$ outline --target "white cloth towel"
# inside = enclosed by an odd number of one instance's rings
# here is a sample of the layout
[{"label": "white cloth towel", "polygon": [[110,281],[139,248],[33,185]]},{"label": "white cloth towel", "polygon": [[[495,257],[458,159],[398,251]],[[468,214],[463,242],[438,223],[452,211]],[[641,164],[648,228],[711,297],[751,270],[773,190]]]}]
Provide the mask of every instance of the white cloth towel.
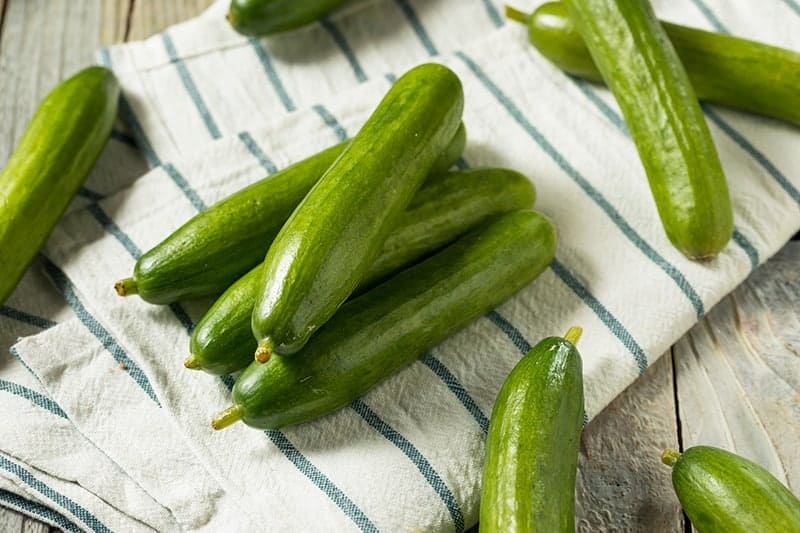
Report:
[{"label": "white cloth towel", "polygon": [[[39,304],[38,281],[11,299],[35,326],[59,325],[20,341],[0,374],[10,384],[25,381],[29,394],[0,389],[16,402],[7,415],[21,434],[62,423],[66,442],[0,439],[0,502],[18,494],[53,508],[74,527],[87,530],[160,529],[341,531],[460,530],[477,522],[484,437],[494,398],[506,375],[532,343],[578,324],[586,330],[579,346],[584,359],[587,419],[592,418],[707,311],[800,229],[800,136],[796,127],[710,106],[706,115],[730,183],[737,228],[729,247],[711,263],[689,262],[670,246],[661,228],[639,159],[611,95],[603,89],[565,76],[528,45],[524,27],[502,21],[499,3],[488,0],[378,0],[359,2],[305,29],[264,40],[246,40],[232,31],[222,17],[228,2],[221,0],[200,17],[146,40],[101,51],[99,59],[117,72],[125,94],[121,112],[152,170],[126,188],[72,212],[60,223],[43,253],[42,266],[71,307]],[[553,265],[525,290],[343,410],[302,426],[264,433],[239,424],[216,434],[209,426],[210,415],[229,404],[231,380],[183,369],[190,331],[210,301],[159,307],[115,295],[112,282],[131,273],[135,259],[200,210],[249,183],[355,133],[398,74],[423,61],[441,61],[459,74],[465,88],[468,140],[464,164],[513,167],[531,177],[538,190],[536,208],[552,218],[559,232],[559,248]],[[771,0],[758,6],[744,0],[663,0],[655,8],[662,18],[800,50],[800,7],[795,0]],[[69,461],[59,457],[67,445],[76,452]],[[533,9],[538,2],[519,2],[519,8]]]}]

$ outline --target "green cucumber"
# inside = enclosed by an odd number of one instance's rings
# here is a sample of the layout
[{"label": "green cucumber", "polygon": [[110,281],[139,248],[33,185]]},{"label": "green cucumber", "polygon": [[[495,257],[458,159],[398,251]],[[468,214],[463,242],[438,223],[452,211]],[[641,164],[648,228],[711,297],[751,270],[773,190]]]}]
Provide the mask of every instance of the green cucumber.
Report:
[{"label": "green cucumber", "polygon": [[676,248],[689,258],[699,260],[712,258],[724,248],[732,236],[733,218],[730,196],[718,155],[701,109],[683,66],[647,0],[565,0],[570,16],[579,30],[595,63],[618,102],[629,128],[648,178],[657,209],[668,238]]},{"label": "green cucumber", "polygon": [[119,85],[112,71],[98,66],[93,66],[82,70],[53,89],[41,102],[0,176],[0,305],[9,296],[94,166],[108,139],[115,120],[119,93]]},{"label": "green cucumber", "polygon": [[298,28],[311,23],[319,19],[343,5],[348,0],[232,0],[227,17],[228,21],[237,32],[249,36],[265,36]]},{"label": "green cucumber", "polygon": [[397,80],[355,137],[298,206],[270,246],[265,259],[261,293],[253,311],[252,322],[253,333],[259,343],[255,358],[264,363],[273,352],[284,355],[295,353],[305,344],[314,331],[323,325],[354,290],[378,255],[385,240],[431,169],[438,155],[442,153],[458,129],[463,109],[463,91],[459,78],[444,65],[428,63],[413,68]]},{"label": "green cucumber", "polygon": [[695,445],[681,454],[673,450],[664,450],[661,461],[672,467],[672,482],[681,505],[694,526],[701,533],[719,532],[734,533],[800,533],[800,500],[764,468],[740,456],[718,448]]},{"label": "green cucumber", "polygon": [[[115,288],[120,296],[136,294],[149,303],[167,304],[182,300],[220,294],[248,271],[263,261],[266,249],[298,204],[341,153],[350,141],[346,141],[290,166],[241,190],[195,216],[157,245],[143,255],[135,264],[133,276],[116,282]],[[462,125],[437,161],[431,172],[442,172],[451,167],[462,154],[466,141],[466,131]]]},{"label": "green cucumber", "polygon": [[[461,234],[498,214],[531,207],[535,198],[535,189],[526,177],[512,170],[487,168],[445,173],[429,178],[415,196],[393,231],[384,243],[380,254],[357,288],[357,293],[388,277],[420,258],[446,244]],[[240,370],[253,360],[253,354],[257,344],[252,335],[250,319],[260,288],[262,269],[260,264],[231,286],[216,302],[197,325],[192,334],[190,345],[191,356],[185,362],[186,368],[201,369],[212,374],[227,374]]]},{"label": "green cucumber", "polygon": [[531,349],[513,369],[498,394],[492,414],[486,444],[480,508],[480,528],[482,532],[574,532],[574,497],[578,455],[584,408],[582,361],[576,345],[582,330],[574,326],[564,337],[552,337],[544,339]]},{"label": "green cucumber", "polygon": [[[800,124],[800,53],[737,37],[687,27],[662,21],[661,24],[679,56],[697,96],[700,100]],[[529,41],[549,60],[564,71],[593,81],[602,82],[602,76],[593,62],[589,51],[563,3],[549,2],[541,5],[529,16],[507,7],[509,18],[528,24]]]},{"label": "green cucumber", "polygon": [[441,251],[346,304],[317,332],[300,352],[291,357],[274,357],[263,364],[254,361],[239,377],[233,389],[233,406],[218,414],[211,424],[217,430],[241,419],[247,425],[258,428],[277,428],[309,421],[334,411],[362,396],[374,386],[496,306],[532,281],[544,270],[554,256],[556,245],[555,230],[546,217],[531,211],[514,211],[471,231]]}]

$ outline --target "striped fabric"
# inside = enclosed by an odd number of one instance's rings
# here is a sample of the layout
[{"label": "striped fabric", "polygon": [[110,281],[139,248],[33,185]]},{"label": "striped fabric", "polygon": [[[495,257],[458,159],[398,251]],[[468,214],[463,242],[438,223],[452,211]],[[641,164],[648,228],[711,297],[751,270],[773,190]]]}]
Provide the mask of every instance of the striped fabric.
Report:
[{"label": "striped fabric", "polygon": [[[185,529],[212,529],[226,523],[244,529],[323,531],[463,530],[476,522],[483,443],[495,394],[513,365],[540,337],[561,333],[575,323],[586,329],[581,345],[586,376],[586,421],[594,416],[728,292],[779,249],[800,226],[800,155],[796,128],[714,107],[704,109],[731,185],[737,230],[725,253],[709,265],[687,261],[669,245],[661,229],[637,155],[613,98],[603,89],[563,75],[526,44],[524,28],[503,23],[499,3],[488,0],[366,0],[294,33],[263,40],[241,38],[222,19],[227,1],[216,2],[205,14],[144,41],[102,50],[99,59],[117,72],[125,91],[120,110],[130,133],[117,133],[121,150],[132,137],[152,170],[120,192],[90,182],[81,202],[53,234],[40,264],[68,303],[42,314],[36,298],[12,300],[0,318],[29,334],[51,328],[16,345],[18,356],[40,380],[21,382],[0,373],[0,393],[46,418],[65,424],[93,445]],[[114,280],[128,274],[137,258],[188,218],[245,185],[355,133],[393,81],[411,66],[430,59],[452,67],[464,83],[469,144],[459,167],[491,165],[515,168],[530,176],[538,190],[537,207],[553,219],[561,237],[556,259],[534,284],[345,409],[311,424],[264,433],[238,425],[214,435],[208,426],[209,416],[229,403],[233,380],[189,372],[181,367],[191,329],[207,307],[207,301],[154,308],[135,298],[121,300],[110,290]],[[746,0],[655,1],[657,13],[670,20],[800,49],[800,11],[793,0],[770,0],[756,10]],[[66,521],[84,530],[94,527],[66,498],[28,484],[27,488]],[[24,485],[23,464],[0,473]],[[69,351],[69,366],[52,356],[54,350]],[[537,2],[519,1],[517,6],[531,10]]]}]

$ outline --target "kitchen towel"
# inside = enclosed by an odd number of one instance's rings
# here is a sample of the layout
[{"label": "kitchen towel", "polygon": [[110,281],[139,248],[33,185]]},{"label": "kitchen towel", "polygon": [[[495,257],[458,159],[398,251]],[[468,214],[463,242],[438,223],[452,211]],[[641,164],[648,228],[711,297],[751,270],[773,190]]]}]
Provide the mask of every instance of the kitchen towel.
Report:
[{"label": "kitchen towel", "polygon": [[[711,107],[705,110],[732,189],[737,231],[727,250],[711,263],[691,263],[674,250],[663,235],[637,155],[611,96],[604,90],[563,75],[526,44],[524,27],[502,24],[497,5],[484,1],[382,1],[362,2],[297,33],[264,40],[242,39],[225,26],[223,1],[198,18],[147,40],[102,51],[100,58],[118,72],[125,91],[124,111],[135,138],[154,169],[127,189],[67,216],[44,250],[44,267],[78,317],[19,343],[15,349],[82,434],[116,462],[185,529],[218,527],[222,519],[243,530],[253,526],[282,530],[457,530],[476,522],[483,440],[494,397],[507,373],[532,343],[579,323],[586,330],[580,345],[584,358],[587,418],[591,418],[753,269],[774,253],[800,226],[798,130],[781,123]],[[555,220],[560,239],[556,260],[538,280],[506,303],[343,410],[311,424],[264,433],[239,425],[214,434],[207,425],[211,414],[228,404],[231,380],[183,370],[189,332],[210,302],[191,302],[162,308],[114,295],[113,280],[130,274],[135,258],[197,212],[245,184],[355,133],[398,74],[427,59],[450,66],[464,82],[469,143],[461,166],[509,166],[529,175],[538,188],[537,208]],[[794,3],[777,0],[755,11],[748,2],[686,2],[655,3],[662,18],[720,31],[729,31],[798,50],[800,12]],[[165,490],[170,479],[188,479],[193,491]],[[65,359],[52,358],[54,349],[70,354]]]}]

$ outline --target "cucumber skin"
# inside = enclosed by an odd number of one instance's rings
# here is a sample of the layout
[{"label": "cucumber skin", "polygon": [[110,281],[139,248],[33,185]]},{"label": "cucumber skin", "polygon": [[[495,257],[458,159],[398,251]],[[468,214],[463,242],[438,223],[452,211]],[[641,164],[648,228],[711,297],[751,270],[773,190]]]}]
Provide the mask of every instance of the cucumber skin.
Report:
[{"label": "cucumber skin", "polygon": [[[382,250],[356,291],[358,293],[395,273],[405,266],[446,244],[459,235],[501,213],[532,207],[535,199],[535,189],[526,177],[512,170],[500,169],[473,169],[465,171],[451,172],[431,177],[417,193],[395,229],[384,243]],[[235,283],[219,298],[194,329],[190,342],[190,352],[199,368],[214,375],[234,373],[252,362],[256,343],[250,327],[250,319],[260,288],[262,269],[260,264]]]},{"label": "cucumber skin", "polygon": [[348,0],[232,0],[227,18],[236,31],[247,36],[265,36],[298,28],[316,21],[344,4]]},{"label": "cucumber skin", "polygon": [[705,446],[696,446],[685,450],[673,467],[672,476],[673,485],[682,506],[695,528],[702,533],[722,531],[730,533],[748,533],[756,531],[767,533],[781,533],[800,532],[800,501],[782,484],[764,468],[744,458],[721,449]]},{"label": "cucumber skin", "polygon": [[565,0],[570,16],[581,33],[595,63],[619,104],[644,166],[659,215],[668,238],[676,248],[689,258],[700,260],[712,258],[724,248],[732,236],[733,216],[729,192],[719,158],[697,98],[675,50],[657,20],[647,0],[632,0],[620,3],[615,0]]},{"label": "cucumber skin", "polygon": [[253,334],[260,344],[268,344],[276,354],[289,355],[298,351],[307,341],[313,332],[325,323],[354,290],[377,256],[383,243],[435,162],[459,129],[463,107],[463,90],[459,78],[444,65],[428,63],[413,68],[397,80],[348,146],[298,206],[272,243],[265,259],[261,295],[253,311],[252,322]]},{"label": "cucumber skin", "polygon": [[255,361],[241,374],[233,389],[233,401],[242,408],[243,422],[255,428],[276,428],[308,421],[332,412],[360,397],[377,384],[502,302],[536,278],[550,263],[556,248],[555,229],[543,215],[530,211],[518,211],[504,215],[472,231],[432,257],[404,271],[367,293],[348,302],[312,338],[301,352],[292,357],[273,357],[263,365]]},{"label": "cucumber skin", "polygon": [[514,368],[500,390],[493,411],[487,437],[480,509],[480,529],[487,532],[574,532],[574,491],[584,404],[581,356],[572,343],[560,337],[551,337],[543,340],[528,352]]},{"label": "cucumber skin", "polygon": [[[161,242],[143,255],[135,264],[133,277],[140,297],[152,304],[168,304],[183,300],[222,293],[235,281],[264,260],[265,250],[302,199],[342,152],[349,141],[345,141],[286,168],[239,191],[192,218]],[[462,154],[466,141],[466,132],[462,124],[456,135],[437,161],[434,171],[443,171],[450,167]]]},{"label": "cucumber skin", "polygon": [[[797,91],[800,86],[800,54],[794,51],[728,35],[691,28],[661,21],[662,25],[684,66],[697,96],[700,100],[784,120],[800,125],[800,98]],[[566,6],[560,2],[549,2],[538,7],[531,16],[529,23],[529,40],[547,59],[566,72],[601,83],[603,78],[591,58],[589,51],[569,15]]]},{"label": "cucumber skin", "polygon": [[90,172],[108,140],[115,120],[120,88],[114,74],[104,67],[94,66],[82,70],[53,89],[41,102],[0,176],[0,292],[0,305],[9,296]]}]

